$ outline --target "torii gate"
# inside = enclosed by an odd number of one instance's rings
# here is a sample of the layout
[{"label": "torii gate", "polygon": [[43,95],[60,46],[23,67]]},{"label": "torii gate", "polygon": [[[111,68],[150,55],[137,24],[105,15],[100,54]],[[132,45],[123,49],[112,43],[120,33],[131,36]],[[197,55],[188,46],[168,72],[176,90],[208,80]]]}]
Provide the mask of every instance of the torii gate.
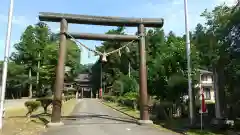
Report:
[{"label": "torii gate", "polygon": [[163,26],[164,20],[160,18],[156,19],[157,18],[131,18],[121,17],[99,16],[80,15],[72,14],[52,13],[46,12],[39,12],[39,20],[41,21],[60,22],[60,43],[58,63],[56,73],[56,78],[54,90],[53,110],[52,112],[51,123],[48,125],[62,125],[61,120],[61,103],[63,87],[64,79],[64,70],[66,51],[66,41],[67,37],[66,33],[67,31],[68,23],[79,24],[104,25],[102,26],[117,26],[138,27],[138,36],[134,35],[118,35],[102,34],[80,33],[70,33],[73,37],[77,39],[96,40],[108,40],[129,41],[136,40],[139,42],[140,64],[140,71],[139,69],[140,81],[139,83],[140,87],[140,117],[139,124],[145,124],[152,123],[150,119],[149,121],[148,106],[147,80],[146,58],[145,49],[145,40],[144,31],[145,27],[157,27],[161,28]]}]

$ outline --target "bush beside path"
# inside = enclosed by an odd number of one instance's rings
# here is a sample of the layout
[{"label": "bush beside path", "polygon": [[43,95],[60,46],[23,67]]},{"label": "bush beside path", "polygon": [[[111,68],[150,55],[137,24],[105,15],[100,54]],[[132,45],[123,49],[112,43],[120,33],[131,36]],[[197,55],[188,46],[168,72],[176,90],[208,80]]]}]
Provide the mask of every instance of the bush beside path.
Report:
[{"label": "bush beside path", "polygon": [[[20,106],[16,108],[12,108],[6,109],[6,111],[4,121],[3,129],[0,134],[1,135],[17,135],[15,134],[22,135],[39,135],[44,132],[46,131],[46,124],[50,121],[51,115],[51,105],[48,106],[47,113],[44,113],[44,108],[39,104],[37,108],[37,109],[32,112],[31,111],[31,116],[27,117],[26,115],[29,111],[26,107]],[[68,100],[63,102],[62,109],[62,116],[68,116],[76,105],[77,101],[75,98],[68,98]],[[29,100],[30,105],[32,103],[36,104],[37,100]]]},{"label": "bush beside path", "polygon": [[[133,107],[136,106],[134,100],[132,100],[127,97],[124,98],[120,97],[119,99],[117,98],[118,97],[105,95],[102,100],[101,103],[119,112],[129,116],[130,117],[135,119],[139,119],[140,113],[138,109],[139,108]],[[175,132],[178,132],[182,134],[193,135],[224,135],[221,133],[217,134],[207,130],[208,131],[204,130],[202,131],[200,130],[191,130],[185,129],[181,131],[179,131],[181,128],[186,122],[187,121],[182,122],[184,121],[173,120],[171,121],[171,125],[165,121],[161,121],[157,120],[154,117],[154,123],[152,126],[160,130],[165,131],[171,132],[174,134],[178,134]],[[165,128],[165,125],[169,126],[167,127],[169,128]],[[176,129],[177,131],[175,131]],[[161,126],[162,125],[164,126]]]}]

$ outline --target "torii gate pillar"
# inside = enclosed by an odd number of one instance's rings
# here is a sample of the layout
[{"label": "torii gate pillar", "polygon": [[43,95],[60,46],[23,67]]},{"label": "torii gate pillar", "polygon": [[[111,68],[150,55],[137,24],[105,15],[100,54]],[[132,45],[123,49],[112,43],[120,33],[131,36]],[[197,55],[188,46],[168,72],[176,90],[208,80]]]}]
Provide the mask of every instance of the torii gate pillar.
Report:
[{"label": "torii gate pillar", "polygon": [[138,28],[138,33],[140,37],[139,41],[139,45],[140,63],[140,69],[139,73],[140,79],[139,83],[140,87],[140,93],[139,91],[140,97],[140,120],[137,122],[140,124],[150,124],[154,123],[150,120],[149,121],[148,104],[148,99],[147,82],[147,75],[146,60],[145,43],[145,38],[144,25],[142,24],[140,24]]}]

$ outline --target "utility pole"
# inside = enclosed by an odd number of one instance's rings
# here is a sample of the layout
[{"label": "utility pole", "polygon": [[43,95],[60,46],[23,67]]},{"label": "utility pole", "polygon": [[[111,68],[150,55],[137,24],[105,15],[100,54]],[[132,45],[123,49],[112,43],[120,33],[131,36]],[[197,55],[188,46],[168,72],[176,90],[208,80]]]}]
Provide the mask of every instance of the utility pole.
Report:
[{"label": "utility pole", "polygon": [[103,98],[103,85],[101,84],[103,84],[102,80],[103,76],[102,67],[103,61],[101,61],[100,66],[100,91],[99,95],[101,95],[100,99],[101,98]]},{"label": "utility pole", "polygon": [[3,67],[2,80],[1,84],[2,83],[1,93],[0,106],[0,129],[2,129],[3,123],[3,111],[4,107],[5,93],[6,89],[7,73],[8,65],[9,53],[10,47],[11,35],[12,25],[13,9],[14,0],[10,0],[10,4],[9,9],[8,17],[7,34],[5,42],[4,60]]},{"label": "utility pole", "polygon": [[193,103],[194,99],[192,98],[194,98],[192,90],[192,86],[191,69],[191,61],[190,54],[191,56],[190,41],[189,35],[188,22],[188,11],[187,0],[184,0],[184,5],[185,21],[185,25],[186,41],[187,56],[187,60],[188,74],[188,86],[189,102],[189,112],[190,124],[193,125],[195,120],[194,109],[194,101]]}]

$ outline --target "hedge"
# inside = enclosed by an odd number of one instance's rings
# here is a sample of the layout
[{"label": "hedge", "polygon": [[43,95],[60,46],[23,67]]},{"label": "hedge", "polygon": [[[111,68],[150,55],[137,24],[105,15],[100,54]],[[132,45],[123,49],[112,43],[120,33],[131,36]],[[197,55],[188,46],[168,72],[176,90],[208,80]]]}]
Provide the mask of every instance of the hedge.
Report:
[{"label": "hedge", "polygon": [[130,99],[126,97],[119,97],[118,99],[118,103],[131,108],[134,109],[138,109],[138,103],[137,99]]},{"label": "hedge", "polygon": [[103,98],[105,101],[114,102],[118,101],[117,100],[117,97],[115,96],[104,95]]},{"label": "hedge", "polygon": [[35,111],[41,106],[41,102],[39,101],[26,101],[24,105],[27,107],[28,111],[26,115],[26,116],[30,117],[34,111]]},{"label": "hedge", "polygon": [[42,107],[43,107],[44,111],[44,113],[47,113],[47,109],[49,105],[51,105],[53,100],[52,97],[43,97],[45,98],[40,98],[35,100],[40,102]]},{"label": "hedge", "polygon": [[130,99],[127,97],[119,97],[117,98],[116,96],[104,95],[103,98],[105,101],[112,102],[116,102],[125,106],[130,107],[133,109],[137,109],[138,108],[138,104],[136,99],[134,99],[130,98]]},{"label": "hedge", "polygon": [[63,99],[64,101],[68,101],[68,100],[76,98],[76,96],[74,95],[70,95],[68,96],[64,96]]},{"label": "hedge", "polygon": [[[52,104],[53,100],[53,98],[51,97],[44,97],[36,99],[36,101],[40,102],[40,106],[43,107],[44,111],[44,113],[47,113],[47,108]],[[76,97],[73,95],[69,95],[71,96],[64,96],[62,99],[62,101],[67,101],[71,99],[74,99]]]}]

